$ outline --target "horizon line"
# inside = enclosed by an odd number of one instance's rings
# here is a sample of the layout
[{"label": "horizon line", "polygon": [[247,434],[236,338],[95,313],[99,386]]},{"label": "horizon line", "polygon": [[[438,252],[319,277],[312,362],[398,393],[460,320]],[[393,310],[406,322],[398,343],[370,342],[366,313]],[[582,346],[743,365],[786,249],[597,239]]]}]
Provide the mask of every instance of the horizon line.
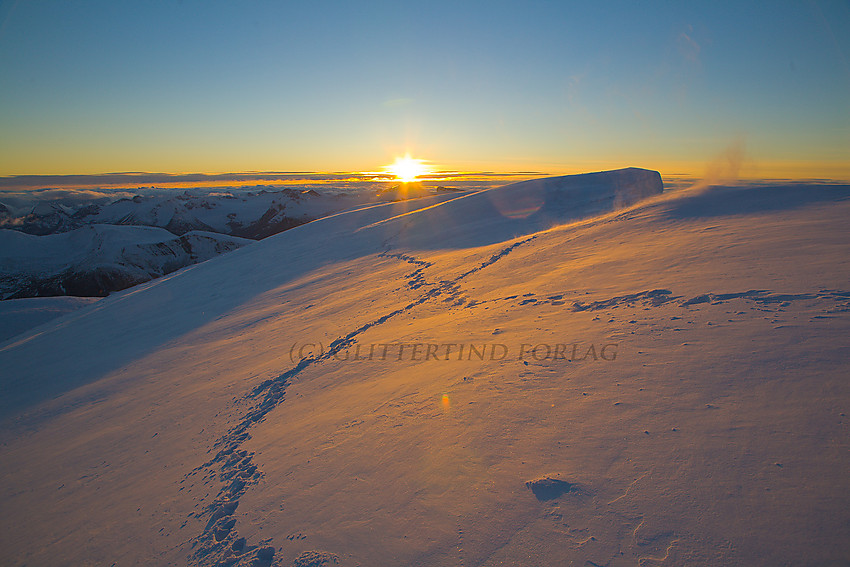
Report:
[{"label": "horizon line", "polygon": [[[397,177],[386,172],[348,171],[252,171],[238,172],[227,172],[114,172],[79,174],[21,174],[0,176],[0,189],[35,188],[46,184],[61,187],[100,185],[121,185],[141,183],[160,183],[164,184],[185,183],[265,181],[292,182],[347,182],[394,181]],[[419,181],[436,181],[448,178],[462,179],[480,177],[547,176],[552,173],[533,171],[498,172],[488,171],[467,171],[445,170],[418,176]]]}]

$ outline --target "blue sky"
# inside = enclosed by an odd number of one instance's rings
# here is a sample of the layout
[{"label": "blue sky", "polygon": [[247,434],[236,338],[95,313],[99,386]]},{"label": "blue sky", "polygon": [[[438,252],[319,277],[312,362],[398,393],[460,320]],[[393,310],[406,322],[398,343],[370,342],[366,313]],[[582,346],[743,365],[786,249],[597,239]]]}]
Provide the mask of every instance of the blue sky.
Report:
[{"label": "blue sky", "polygon": [[850,176],[850,3],[844,1],[691,3],[673,2],[196,2],[17,1],[0,3],[0,175],[142,171],[372,171],[406,152],[444,168],[466,170],[574,172],[630,165],[695,174],[730,148],[740,148],[752,170],[767,175]]}]

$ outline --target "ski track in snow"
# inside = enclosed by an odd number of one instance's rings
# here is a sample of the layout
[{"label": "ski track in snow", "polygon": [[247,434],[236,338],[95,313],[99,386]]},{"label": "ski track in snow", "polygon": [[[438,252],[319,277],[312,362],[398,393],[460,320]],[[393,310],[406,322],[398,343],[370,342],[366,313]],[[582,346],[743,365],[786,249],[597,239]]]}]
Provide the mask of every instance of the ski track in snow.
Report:
[{"label": "ski track in snow", "polygon": [[[792,302],[806,300],[819,300],[824,303],[834,305],[823,310],[824,315],[814,316],[818,318],[827,318],[829,314],[850,312],[850,291],[822,289],[816,292],[791,294],[772,292],[768,290],[750,290],[742,292],[720,293],[709,293],[701,294],[679,302],[679,307],[692,307],[704,304],[721,305],[735,299],[746,300],[755,304],[763,310],[773,307],[779,309],[790,306]],[[515,303],[519,306],[567,305],[571,312],[594,311],[624,307],[635,307],[639,305],[646,307],[656,307],[683,299],[683,296],[673,295],[672,291],[665,289],[653,289],[586,303],[576,299],[569,305],[565,297],[578,292],[568,291],[555,294],[550,294],[543,298],[536,298],[534,293],[515,295],[473,302],[475,305],[520,300]]]},{"label": "ski track in snow", "polygon": [[409,288],[416,290],[424,288],[419,298],[398,309],[385,314],[332,341],[327,351],[316,357],[311,356],[303,359],[294,367],[275,378],[264,381],[253,389],[244,399],[255,400],[262,397],[244,416],[241,421],[217,441],[211,450],[219,449],[214,457],[185,476],[184,483],[201,474],[204,485],[218,477],[218,481],[225,484],[213,501],[205,506],[198,516],[210,515],[203,532],[192,540],[194,550],[189,560],[196,565],[212,565],[229,560],[233,562],[245,560],[264,561],[260,556],[269,540],[263,540],[256,546],[250,546],[235,530],[236,520],[233,516],[241,498],[251,486],[259,482],[263,474],[253,462],[254,454],[241,449],[242,444],[250,438],[250,429],[284,401],[286,388],[293,378],[312,365],[328,359],[353,344],[357,336],[432,299],[441,298],[453,308],[465,304],[469,307],[483,302],[467,301],[460,289],[460,283],[463,279],[492,265],[520,246],[534,240],[537,236],[530,236],[505,247],[477,266],[452,279],[429,283],[423,271],[435,265],[406,254],[390,253],[390,247],[377,257],[398,259],[418,267],[405,277]]}]

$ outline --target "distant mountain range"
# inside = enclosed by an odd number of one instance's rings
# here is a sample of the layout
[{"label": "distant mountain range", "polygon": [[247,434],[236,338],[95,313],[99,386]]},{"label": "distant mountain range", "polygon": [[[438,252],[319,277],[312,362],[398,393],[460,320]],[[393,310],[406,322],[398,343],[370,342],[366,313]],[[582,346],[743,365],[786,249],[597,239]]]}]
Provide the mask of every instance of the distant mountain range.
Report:
[{"label": "distant mountain range", "polygon": [[178,236],[193,230],[199,230],[253,239],[260,239],[315,219],[375,199],[368,196],[342,195],[322,195],[315,190],[285,189],[271,191],[263,189],[255,192],[194,194],[187,191],[176,194],[136,195],[131,198],[122,198],[106,203],[83,198],[84,193],[79,200],[70,199],[39,201],[16,210],[0,202],[0,229],[11,229],[39,236],[71,231],[87,225],[100,224],[161,227]]},{"label": "distant mountain range", "polygon": [[0,203],[0,299],[67,295],[80,296],[100,296],[141,283],[321,217],[375,201],[379,197],[362,194],[321,194],[313,190],[290,189],[268,190],[262,188],[256,191],[197,194],[192,193],[140,195],[108,201],[88,197],[85,192],[61,199],[43,200],[17,205]]}]

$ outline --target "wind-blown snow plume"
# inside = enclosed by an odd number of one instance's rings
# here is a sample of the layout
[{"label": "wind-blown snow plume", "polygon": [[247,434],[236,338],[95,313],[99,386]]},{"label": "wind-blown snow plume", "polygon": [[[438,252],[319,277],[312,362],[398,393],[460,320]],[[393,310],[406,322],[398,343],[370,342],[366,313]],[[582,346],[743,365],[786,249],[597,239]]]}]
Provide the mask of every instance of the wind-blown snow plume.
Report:
[{"label": "wind-blown snow plume", "polygon": [[739,137],[732,143],[719,155],[706,165],[705,172],[702,178],[689,188],[698,191],[715,185],[735,183],[739,178],[739,174],[742,166],[746,158],[745,145],[743,137]]}]

